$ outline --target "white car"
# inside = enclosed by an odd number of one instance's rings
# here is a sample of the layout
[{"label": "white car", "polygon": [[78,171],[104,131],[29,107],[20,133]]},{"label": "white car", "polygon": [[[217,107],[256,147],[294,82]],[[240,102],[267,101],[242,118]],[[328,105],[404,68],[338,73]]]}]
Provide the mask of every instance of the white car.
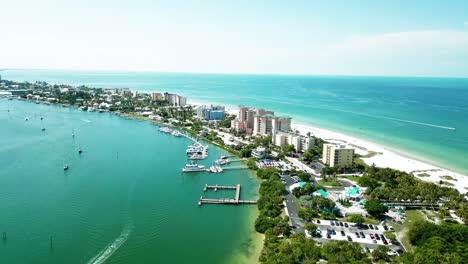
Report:
[{"label": "white car", "polygon": [[387,254],[391,256],[399,256],[399,253],[394,250],[390,250],[392,251],[388,251]]}]

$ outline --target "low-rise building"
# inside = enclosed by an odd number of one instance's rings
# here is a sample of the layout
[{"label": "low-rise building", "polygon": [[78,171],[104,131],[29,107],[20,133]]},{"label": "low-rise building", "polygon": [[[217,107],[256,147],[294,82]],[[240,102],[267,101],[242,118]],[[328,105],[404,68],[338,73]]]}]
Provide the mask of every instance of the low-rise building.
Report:
[{"label": "low-rise building", "polygon": [[332,167],[350,168],[353,167],[354,148],[346,147],[345,145],[333,144],[323,144],[323,152],[322,161],[323,163]]},{"label": "low-rise building", "polygon": [[251,152],[252,157],[259,159],[265,158],[267,156],[266,149],[263,147],[257,147],[256,149],[252,150],[252,154]]}]

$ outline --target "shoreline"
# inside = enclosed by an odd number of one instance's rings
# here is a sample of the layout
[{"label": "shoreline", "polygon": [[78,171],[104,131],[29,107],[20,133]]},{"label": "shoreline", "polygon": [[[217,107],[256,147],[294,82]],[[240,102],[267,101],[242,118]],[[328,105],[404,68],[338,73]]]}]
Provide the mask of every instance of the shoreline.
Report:
[{"label": "shoreline", "polygon": [[[433,161],[427,161],[413,154],[406,153],[399,149],[378,143],[373,142],[367,139],[362,139],[354,136],[350,136],[343,133],[305,124],[292,122],[291,127],[293,130],[297,130],[300,134],[305,135],[309,132],[313,135],[328,141],[341,143],[351,145],[355,148],[355,153],[363,156],[373,153],[368,157],[360,158],[368,165],[374,164],[378,167],[386,167],[406,172],[411,174],[421,180],[438,184],[443,180],[445,186],[457,189],[462,194],[468,192],[468,184],[467,175],[457,171],[439,166]],[[226,105],[226,113],[237,116],[237,110],[233,109],[231,105]],[[190,100],[189,104],[195,106],[203,105],[208,103],[198,101]]]}]

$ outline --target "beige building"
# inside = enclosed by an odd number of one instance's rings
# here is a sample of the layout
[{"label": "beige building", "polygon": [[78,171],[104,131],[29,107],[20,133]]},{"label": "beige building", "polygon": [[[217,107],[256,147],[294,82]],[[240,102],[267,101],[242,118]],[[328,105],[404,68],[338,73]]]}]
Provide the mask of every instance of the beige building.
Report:
[{"label": "beige building", "polygon": [[327,165],[331,167],[336,167],[334,166],[345,168],[349,168],[353,166],[354,150],[353,148],[350,148],[343,145],[333,144],[323,144],[323,153],[322,162]]},{"label": "beige building", "polygon": [[[253,135],[259,135],[263,136],[275,134],[277,132],[288,132],[291,127],[291,118],[287,117],[279,117],[269,113],[264,114],[257,114],[255,117],[254,122]],[[273,113],[270,110],[269,112]]]},{"label": "beige building", "polygon": [[313,149],[315,142],[314,138],[297,134],[280,132],[277,132],[272,138],[273,144],[279,147],[282,147],[286,145],[294,145],[296,152],[304,152],[307,150]]}]

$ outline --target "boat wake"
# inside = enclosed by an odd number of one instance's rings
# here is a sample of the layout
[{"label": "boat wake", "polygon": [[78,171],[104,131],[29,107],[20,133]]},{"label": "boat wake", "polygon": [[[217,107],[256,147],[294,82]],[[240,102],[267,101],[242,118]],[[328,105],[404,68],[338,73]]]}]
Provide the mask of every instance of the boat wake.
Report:
[{"label": "boat wake", "polygon": [[130,225],[127,225],[119,236],[111,243],[107,246],[88,262],[88,264],[102,264],[124,244],[130,235],[132,229]]},{"label": "boat wake", "polygon": [[91,121],[86,119],[79,119],[82,121],[88,123],[92,122]]}]

